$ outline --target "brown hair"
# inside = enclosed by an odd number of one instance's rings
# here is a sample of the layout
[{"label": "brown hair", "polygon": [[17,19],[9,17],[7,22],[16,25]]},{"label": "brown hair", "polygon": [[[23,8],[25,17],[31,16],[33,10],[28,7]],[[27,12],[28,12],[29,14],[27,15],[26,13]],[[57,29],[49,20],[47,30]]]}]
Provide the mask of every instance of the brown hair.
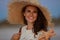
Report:
[{"label": "brown hair", "polygon": [[[42,30],[47,31],[47,28],[48,24],[47,20],[44,15],[42,11],[37,7],[33,5],[28,5],[24,7],[23,6],[22,12],[23,14],[28,6],[32,6],[36,8],[38,12],[37,13],[38,15],[36,21],[35,20],[33,27],[34,25],[33,30],[33,31],[37,36],[37,32],[41,31]],[[27,22],[24,16],[24,22],[27,26]]]}]

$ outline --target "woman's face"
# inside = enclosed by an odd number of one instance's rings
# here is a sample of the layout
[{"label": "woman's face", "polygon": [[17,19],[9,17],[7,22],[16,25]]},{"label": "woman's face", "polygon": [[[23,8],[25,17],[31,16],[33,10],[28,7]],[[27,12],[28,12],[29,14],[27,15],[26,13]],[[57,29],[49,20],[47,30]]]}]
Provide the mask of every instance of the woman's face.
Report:
[{"label": "woman's face", "polygon": [[27,21],[28,22],[34,22],[37,18],[37,9],[36,8],[32,6],[28,6],[25,10],[24,14],[25,18]]}]

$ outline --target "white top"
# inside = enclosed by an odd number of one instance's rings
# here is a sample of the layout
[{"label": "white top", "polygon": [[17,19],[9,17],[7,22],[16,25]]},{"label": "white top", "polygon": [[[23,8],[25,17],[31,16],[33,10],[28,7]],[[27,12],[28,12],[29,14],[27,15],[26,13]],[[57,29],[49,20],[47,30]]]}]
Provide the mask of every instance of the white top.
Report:
[{"label": "white top", "polygon": [[43,32],[39,32],[38,35],[37,34],[35,38],[34,36],[34,32],[33,34],[32,30],[27,30],[27,28],[26,30],[27,26],[23,26],[25,27],[22,27],[20,40],[38,40],[39,35],[43,34],[41,33]]}]

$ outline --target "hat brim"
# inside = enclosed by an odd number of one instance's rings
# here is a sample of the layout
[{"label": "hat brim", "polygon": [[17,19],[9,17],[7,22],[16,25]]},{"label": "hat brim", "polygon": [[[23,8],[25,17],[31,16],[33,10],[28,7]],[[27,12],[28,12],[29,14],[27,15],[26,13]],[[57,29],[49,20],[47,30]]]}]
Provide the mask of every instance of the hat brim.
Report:
[{"label": "hat brim", "polygon": [[8,12],[9,10],[8,15],[8,22],[12,24],[24,24],[23,17],[21,12],[23,7],[27,5],[33,5],[38,7],[43,13],[48,22],[48,26],[51,21],[51,19],[50,12],[46,9],[48,8],[43,7],[43,6],[32,3],[28,2],[20,1],[22,2],[15,2],[10,4],[9,7]]}]

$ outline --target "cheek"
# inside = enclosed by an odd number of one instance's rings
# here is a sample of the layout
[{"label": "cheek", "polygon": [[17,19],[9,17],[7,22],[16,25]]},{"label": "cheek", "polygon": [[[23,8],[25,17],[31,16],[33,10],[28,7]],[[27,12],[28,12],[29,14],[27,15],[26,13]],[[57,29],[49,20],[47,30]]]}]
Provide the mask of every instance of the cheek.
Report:
[{"label": "cheek", "polygon": [[26,20],[28,19],[29,14],[25,13],[24,15]]},{"label": "cheek", "polygon": [[27,13],[25,13],[24,16],[27,17],[30,15]]},{"label": "cheek", "polygon": [[34,14],[34,18],[37,19],[37,14]]}]

